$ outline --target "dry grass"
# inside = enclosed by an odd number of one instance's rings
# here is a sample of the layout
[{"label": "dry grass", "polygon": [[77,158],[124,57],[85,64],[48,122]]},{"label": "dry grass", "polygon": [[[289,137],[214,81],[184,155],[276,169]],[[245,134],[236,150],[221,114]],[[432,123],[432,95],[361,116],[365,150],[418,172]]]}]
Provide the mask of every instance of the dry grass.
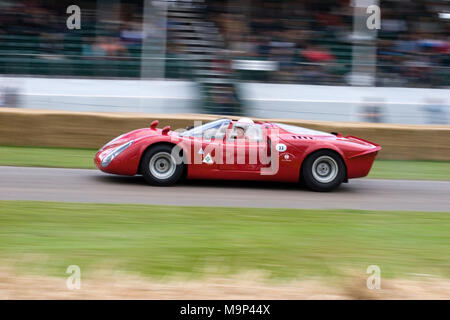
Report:
[{"label": "dry grass", "polygon": [[208,276],[202,279],[188,280],[175,279],[155,280],[124,274],[108,272],[94,275],[82,280],[80,290],[67,290],[66,278],[20,274],[13,271],[9,268],[1,268],[0,273],[0,299],[171,299],[177,300],[192,299],[254,299],[258,300],[267,299],[376,299],[450,299],[450,280],[446,279],[418,277],[407,279],[392,279],[382,280],[381,290],[370,290],[366,288],[366,280],[362,277],[352,277],[340,282],[327,283],[319,280],[296,280],[283,283],[267,282],[261,273],[247,273],[227,278],[218,276]]}]

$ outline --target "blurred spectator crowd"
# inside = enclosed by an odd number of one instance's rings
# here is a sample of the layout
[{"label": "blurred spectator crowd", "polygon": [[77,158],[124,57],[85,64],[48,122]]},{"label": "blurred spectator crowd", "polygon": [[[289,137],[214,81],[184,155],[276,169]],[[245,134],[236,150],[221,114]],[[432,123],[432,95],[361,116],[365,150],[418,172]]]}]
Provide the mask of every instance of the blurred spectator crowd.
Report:
[{"label": "blurred spectator crowd", "polygon": [[75,1],[55,0],[0,0],[0,74],[49,75],[71,76],[124,77],[138,77],[141,54],[142,34],[142,1],[127,2],[113,1],[103,1],[108,11],[103,13],[97,5],[101,2],[81,0],[76,2],[81,9],[81,29],[75,29],[69,30],[66,25],[66,20],[70,15],[65,10]]},{"label": "blurred spectator crowd", "polygon": [[[143,0],[77,1],[82,11],[82,30],[70,30],[66,28],[66,8],[73,3],[63,0],[0,0],[0,74],[8,74],[113,77],[141,77],[142,63],[156,58],[151,55],[152,37],[161,37],[161,30],[167,38],[163,43],[166,59],[164,75],[168,78],[195,79],[199,77],[213,77],[249,81],[327,85],[354,85],[351,75],[352,67],[359,62],[351,60],[355,42],[353,27],[354,8],[351,0],[286,0],[280,1],[270,0],[222,1],[218,0],[192,1],[168,1],[168,13],[164,16],[156,15],[147,28],[143,28]],[[372,69],[373,84],[379,86],[424,87],[442,88],[450,86],[450,1],[398,0],[380,2],[382,23],[377,38],[363,45],[375,46],[377,67]],[[151,48],[144,51],[144,43]],[[181,6],[186,10],[174,10]],[[203,68],[208,72],[198,73]],[[366,85],[362,79],[359,85]],[[154,47],[162,43],[155,42]]]}]

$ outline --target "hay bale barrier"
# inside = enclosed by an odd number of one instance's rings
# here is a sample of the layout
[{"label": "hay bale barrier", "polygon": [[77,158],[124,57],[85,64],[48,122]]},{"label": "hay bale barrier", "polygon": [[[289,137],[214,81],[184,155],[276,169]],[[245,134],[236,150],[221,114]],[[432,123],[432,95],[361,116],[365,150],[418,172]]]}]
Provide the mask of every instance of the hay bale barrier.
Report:
[{"label": "hay bale barrier", "polygon": [[[151,121],[158,119],[160,123],[159,127],[170,125],[173,130],[193,125],[195,121],[208,122],[221,116],[211,115],[189,114],[156,114],[122,113],[75,112],[51,110],[19,109],[0,108],[0,145],[21,146],[61,147],[72,148],[99,148],[115,137],[125,132],[139,128],[148,127]],[[383,149],[379,154],[379,158],[385,159],[450,161],[450,126],[434,126],[360,123],[342,122],[327,122],[285,119],[259,119],[270,121],[280,122],[328,132],[338,132],[344,135],[352,135],[375,142],[381,145]]]}]

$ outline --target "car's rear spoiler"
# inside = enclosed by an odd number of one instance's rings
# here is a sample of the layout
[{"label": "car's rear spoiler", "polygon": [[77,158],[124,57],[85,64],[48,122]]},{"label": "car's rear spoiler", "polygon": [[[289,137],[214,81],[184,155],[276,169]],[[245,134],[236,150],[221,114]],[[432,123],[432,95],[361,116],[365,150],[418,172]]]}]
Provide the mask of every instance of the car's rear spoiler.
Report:
[{"label": "car's rear spoiler", "polygon": [[374,147],[372,148],[371,148],[355,155],[351,156],[350,158],[358,157],[364,155],[380,151],[382,149],[380,145],[370,141],[357,137],[351,135],[344,137],[348,139],[358,140],[365,143],[366,145],[370,145]]},{"label": "car's rear spoiler", "polygon": [[368,140],[363,139],[355,136],[350,135],[344,138],[350,138],[362,141],[372,145],[380,147],[380,145],[375,143]]}]

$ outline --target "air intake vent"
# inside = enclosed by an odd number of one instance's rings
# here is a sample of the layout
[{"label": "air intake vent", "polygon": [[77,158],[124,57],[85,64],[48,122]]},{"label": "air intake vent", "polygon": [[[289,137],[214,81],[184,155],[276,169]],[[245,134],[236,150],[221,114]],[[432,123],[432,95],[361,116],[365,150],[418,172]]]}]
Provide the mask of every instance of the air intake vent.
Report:
[{"label": "air intake vent", "polygon": [[297,136],[293,135],[292,137],[295,139],[311,140],[315,139],[313,137],[305,136]]}]

